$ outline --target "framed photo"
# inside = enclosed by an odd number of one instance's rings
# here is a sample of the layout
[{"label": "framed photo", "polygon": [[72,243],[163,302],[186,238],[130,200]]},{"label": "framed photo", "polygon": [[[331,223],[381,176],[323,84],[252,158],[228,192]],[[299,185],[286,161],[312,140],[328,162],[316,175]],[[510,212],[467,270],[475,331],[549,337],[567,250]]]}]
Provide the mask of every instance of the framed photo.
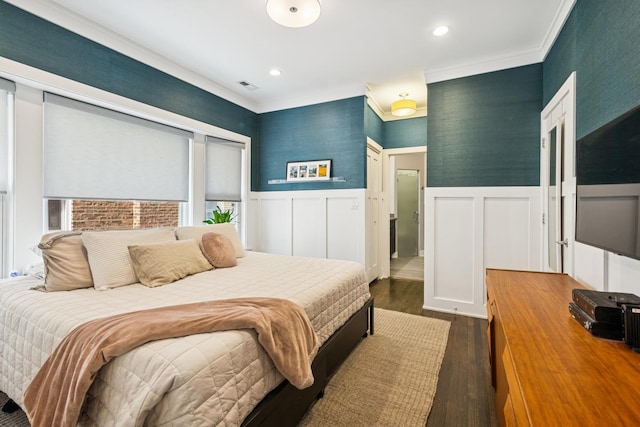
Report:
[{"label": "framed photo", "polygon": [[313,160],[315,161],[287,162],[286,181],[315,181],[330,180],[331,174],[331,160]]}]

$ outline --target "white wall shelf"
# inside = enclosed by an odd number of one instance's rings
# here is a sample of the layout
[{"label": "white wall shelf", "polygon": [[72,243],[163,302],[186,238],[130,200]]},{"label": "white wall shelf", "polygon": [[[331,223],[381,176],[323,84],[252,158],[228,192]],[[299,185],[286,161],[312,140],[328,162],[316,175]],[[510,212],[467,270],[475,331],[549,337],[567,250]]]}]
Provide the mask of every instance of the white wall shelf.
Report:
[{"label": "white wall shelf", "polygon": [[332,177],[328,179],[309,180],[293,181],[288,181],[285,179],[272,179],[268,180],[268,184],[293,184],[308,183],[331,182],[346,182],[346,179],[343,177]]}]

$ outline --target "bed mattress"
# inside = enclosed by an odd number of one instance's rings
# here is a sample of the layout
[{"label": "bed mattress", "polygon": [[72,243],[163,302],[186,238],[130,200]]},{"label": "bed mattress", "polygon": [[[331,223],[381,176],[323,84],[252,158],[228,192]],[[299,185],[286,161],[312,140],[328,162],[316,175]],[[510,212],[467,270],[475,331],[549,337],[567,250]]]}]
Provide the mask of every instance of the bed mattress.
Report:
[{"label": "bed mattress", "polygon": [[[244,297],[275,297],[288,299],[300,305],[308,316],[322,344],[369,299],[370,295],[362,265],[355,262],[286,256],[249,252],[236,267],[203,272],[164,286],[151,288],[138,284],[102,291],[91,288],[71,291],[46,293],[33,290],[42,280],[27,276],[0,281],[0,320],[2,347],[0,351],[0,389],[21,406],[23,394],[31,379],[64,336],[77,326],[89,320],[129,311],[208,300]],[[160,426],[239,425],[252,410],[283,378],[259,344],[253,330],[241,330],[202,334],[147,343],[115,359],[102,369],[89,391],[79,425]]]}]

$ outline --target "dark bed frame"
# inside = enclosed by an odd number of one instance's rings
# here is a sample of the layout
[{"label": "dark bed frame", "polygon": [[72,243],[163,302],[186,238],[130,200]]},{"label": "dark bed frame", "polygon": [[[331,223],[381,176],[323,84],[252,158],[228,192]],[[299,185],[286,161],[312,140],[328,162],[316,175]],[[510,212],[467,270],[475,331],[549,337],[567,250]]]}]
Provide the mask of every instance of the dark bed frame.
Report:
[{"label": "dark bed frame", "polygon": [[[316,399],[322,396],[328,380],[361,340],[369,334],[374,335],[374,311],[373,298],[370,298],[363,307],[359,310],[322,345],[312,364],[314,384],[310,387],[300,391],[285,380],[265,397],[244,421],[241,427],[272,426],[277,427],[296,426]],[[21,408],[10,399],[2,408],[2,412],[11,413]]]},{"label": "dark bed frame", "polygon": [[361,309],[357,312],[323,344],[312,364],[314,384],[310,387],[300,391],[285,380],[265,397],[244,421],[241,427],[272,426],[277,427],[296,426],[318,397],[322,397],[327,383],[332,375],[358,344],[368,333],[374,335],[374,311],[373,298],[370,298]]}]

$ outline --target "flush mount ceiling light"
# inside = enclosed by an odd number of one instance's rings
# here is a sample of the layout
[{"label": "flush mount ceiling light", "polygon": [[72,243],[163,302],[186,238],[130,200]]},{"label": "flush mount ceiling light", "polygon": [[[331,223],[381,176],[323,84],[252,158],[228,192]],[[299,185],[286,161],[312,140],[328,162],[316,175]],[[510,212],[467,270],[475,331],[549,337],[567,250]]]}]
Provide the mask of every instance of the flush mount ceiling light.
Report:
[{"label": "flush mount ceiling light", "polygon": [[409,116],[415,113],[417,104],[415,100],[410,99],[406,99],[409,93],[403,92],[398,95],[403,98],[392,103],[391,107],[391,111],[392,115],[400,117],[404,117]]},{"label": "flush mount ceiling light", "polygon": [[308,26],[315,22],[319,17],[321,12],[321,8],[319,0],[266,0],[266,6],[267,14],[278,24],[288,27],[296,28]]},{"label": "flush mount ceiling light", "polygon": [[449,29],[449,27],[447,26],[440,26],[436,28],[435,28],[433,32],[433,35],[436,36],[442,36],[448,33]]}]

